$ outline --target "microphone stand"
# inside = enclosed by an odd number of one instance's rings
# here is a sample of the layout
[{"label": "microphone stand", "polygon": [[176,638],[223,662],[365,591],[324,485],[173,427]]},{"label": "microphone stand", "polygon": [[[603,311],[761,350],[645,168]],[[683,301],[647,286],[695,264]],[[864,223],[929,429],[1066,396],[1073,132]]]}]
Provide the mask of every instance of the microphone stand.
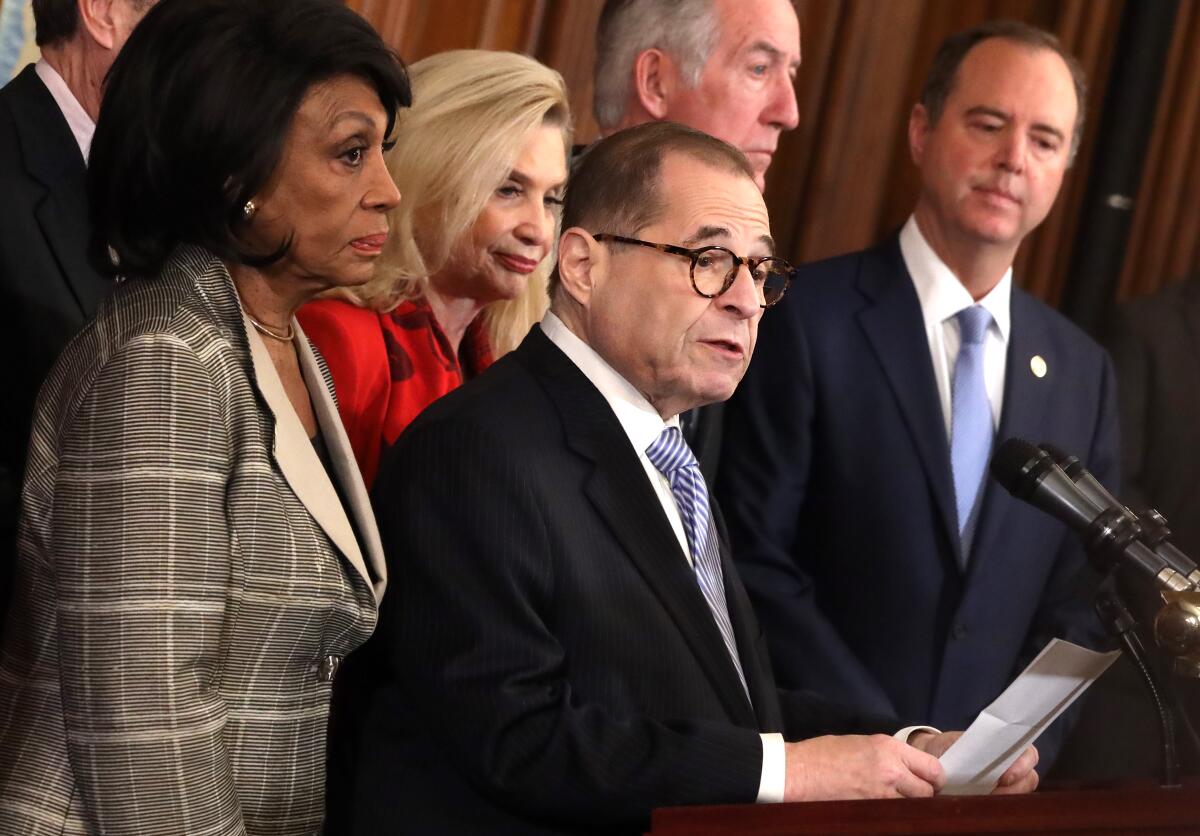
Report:
[{"label": "microphone stand", "polygon": [[1152,663],[1136,631],[1137,624],[1118,589],[1114,571],[1099,589],[1095,603],[1096,612],[1109,634],[1119,640],[1127,658],[1133,663],[1148,691],[1158,716],[1161,748],[1161,762],[1160,785],[1164,788],[1179,788],[1179,766],[1174,713],[1171,706],[1163,697],[1164,690],[1154,671]]},{"label": "microphone stand", "polygon": [[[1095,568],[1108,579],[1097,595],[1097,612],[1111,633],[1119,638],[1127,656],[1139,671],[1150,692],[1160,718],[1163,750],[1163,786],[1178,786],[1179,763],[1175,737],[1175,718],[1162,694],[1170,695],[1199,754],[1200,742],[1184,707],[1179,704],[1179,690],[1167,690],[1159,683],[1139,637],[1134,632],[1137,625],[1115,585],[1117,569],[1123,565],[1137,569],[1144,581],[1153,578],[1153,587],[1165,603],[1153,621],[1156,644],[1173,658],[1174,673],[1200,689],[1200,568],[1170,544],[1166,520],[1156,512],[1144,512],[1144,522],[1115,499],[1071,457],[1053,448],[1043,449],[1018,438],[1009,438],[998,446],[990,464],[991,474],[1014,496],[1059,519],[1080,533],[1086,553]],[[1073,477],[1058,466],[1054,457],[1076,472]]]},{"label": "microphone stand", "polygon": [[[1110,579],[1097,594],[1096,610],[1109,632],[1120,640],[1127,656],[1138,670],[1150,693],[1159,717],[1163,752],[1161,784],[1165,787],[1178,786],[1179,762],[1175,726],[1181,717],[1191,742],[1200,754],[1200,742],[1176,690],[1159,681],[1143,644],[1135,631],[1137,624],[1115,583],[1115,574],[1121,553],[1129,543],[1143,536],[1141,517],[1111,507],[1096,518],[1083,534],[1085,549],[1094,563],[1109,574]],[[1165,571],[1157,577],[1161,585],[1158,592],[1165,603],[1154,619],[1154,639],[1159,648],[1173,658],[1173,673],[1181,680],[1192,680],[1200,688],[1200,592],[1179,574],[1167,579]],[[1157,512],[1146,512],[1151,538],[1165,540],[1166,522]]]},{"label": "microphone stand", "polygon": [[1156,642],[1164,651],[1174,657],[1173,672],[1177,681],[1182,687],[1175,691],[1175,702],[1181,719],[1196,752],[1200,755],[1200,739],[1191,723],[1186,708],[1182,703],[1180,691],[1191,691],[1200,696],[1200,591],[1189,590],[1180,592],[1163,591],[1161,595],[1165,603],[1154,620],[1154,634]]},{"label": "microphone stand", "polygon": [[[1200,739],[1188,713],[1189,702],[1184,700],[1185,693],[1200,701],[1200,588],[1160,594],[1165,603],[1155,618],[1154,629],[1156,643],[1165,651],[1174,657],[1173,665],[1174,681],[1169,689],[1175,710],[1175,718],[1180,722],[1195,753],[1200,757]],[[1143,539],[1150,548],[1170,547],[1171,532],[1166,519],[1156,509],[1148,509],[1136,515],[1143,533]],[[1200,569],[1187,576],[1196,588],[1200,586]]]},{"label": "microphone stand", "polygon": [[1192,747],[1191,751],[1200,758],[1200,736],[1189,715],[1188,706],[1200,702],[1200,681],[1193,679],[1189,680],[1177,675],[1172,692],[1175,715]]}]

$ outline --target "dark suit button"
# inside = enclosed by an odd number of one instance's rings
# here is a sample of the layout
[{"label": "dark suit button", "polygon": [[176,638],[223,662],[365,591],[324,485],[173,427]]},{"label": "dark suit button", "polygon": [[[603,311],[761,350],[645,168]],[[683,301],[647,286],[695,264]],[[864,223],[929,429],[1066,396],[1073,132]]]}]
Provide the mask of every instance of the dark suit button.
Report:
[{"label": "dark suit button", "polygon": [[957,624],[953,626],[951,633],[952,638],[956,640],[960,640],[966,637],[968,633],[968,630],[966,626],[962,624]]},{"label": "dark suit button", "polygon": [[318,682],[332,682],[335,677],[342,660],[341,656],[331,654],[323,657],[320,661],[318,669]]}]

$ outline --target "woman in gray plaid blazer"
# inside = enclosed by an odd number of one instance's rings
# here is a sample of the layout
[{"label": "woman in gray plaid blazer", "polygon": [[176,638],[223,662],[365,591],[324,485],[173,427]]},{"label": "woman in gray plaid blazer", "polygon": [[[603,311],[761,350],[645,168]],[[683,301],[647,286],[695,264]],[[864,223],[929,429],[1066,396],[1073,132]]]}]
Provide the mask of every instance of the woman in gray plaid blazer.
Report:
[{"label": "woman in gray plaid blazer", "polygon": [[386,575],[369,503],[333,401],[328,372],[292,318],[293,310],[322,289],[366,282],[387,232],[385,213],[400,200],[383,163],[382,148],[398,109],[410,103],[402,64],[362,19],[332,0],[250,3],[239,0],[165,1],[149,12],[114,65],[92,147],[89,191],[98,242],[109,272],[123,277],[99,312],[62,355],[39,395],[22,503],[17,593],[0,656],[0,833],[301,834],[321,829],[330,686],[342,657],[364,642],[373,629]]}]

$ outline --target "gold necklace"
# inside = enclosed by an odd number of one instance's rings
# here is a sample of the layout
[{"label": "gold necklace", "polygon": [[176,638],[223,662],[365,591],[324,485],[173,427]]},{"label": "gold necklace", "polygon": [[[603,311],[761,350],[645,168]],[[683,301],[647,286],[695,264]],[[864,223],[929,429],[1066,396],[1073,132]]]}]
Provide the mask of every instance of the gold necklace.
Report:
[{"label": "gold necklace", "polygon": [[289,322],[286,331],[280,332],[270,327],[263,323],[243,308],[244,313],[256,331],[265,336],[283,342],[292,342],[295,338],[295,331],[293,325]]}]

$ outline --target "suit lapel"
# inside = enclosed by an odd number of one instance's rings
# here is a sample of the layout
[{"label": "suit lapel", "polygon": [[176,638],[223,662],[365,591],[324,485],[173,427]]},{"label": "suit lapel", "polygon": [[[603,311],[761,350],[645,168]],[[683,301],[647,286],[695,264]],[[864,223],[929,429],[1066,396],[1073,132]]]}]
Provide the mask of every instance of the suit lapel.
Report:
[{"label": "suit lapel", "polygon": [[568,446],[594,465],[585,489],[587,496],[681,632],[731,717],[743,725],[757,727],[756,719],[716,625],[694,577],[680,551],[679,544],[639,459],[607,402],[586,377],[536,326],[518,350],[518,357],[536,373],[561,416]]},{"label": "suit lapel", "polygon": [[858,314],[858,321],[888,380],[930,484],[946,535],[956,553],[960,548],[949,448],[920,305],[899,249],[898,236],[864,255],[858,279],[859,290],[872,302]]},{"label": "suit lapel", "polygon": [[[373,585],[355,534],[334,487],[290,401],[262,339],[247,321],[243,320],[258,389],[274,418],[275,426],[273,456],[289,486],[329,538],[368,585],[372,585],[378,597],[382,589],[382,580],[378,588]],[[323,432],[329,423],[329,415],[322,422],[320,412],[328,394],[313,393],[312,375],[322,379],[306,340],[301,355],[306,361],[305,377]],[[348,444],[342,432],[324,438],[333,458],[344,457]],[[372,524],[363,534],[378,550],[378,536]],[[379,551],[372,554],[372,562],[378,567]],[[337,455],[333,452],[335,443],[339,449]]]},{"label": "suit lapel", "polygon": [[[1045,425],[1043,417],[1055,386],[1054,377],[1060,369],[1045,321],[1030,298],[1014,287],[1011,298],[1011,328],[1006,361],[1003,407],[995,445],[1015,436],[1035,444],[1048,440],[1042,437]],[[976,574],[989,555],[998,550],[994,547],[1005,531],[1005,516],[1016,504],[992,478],[986,478],[979,524],[969,563],[969,573]],[[1035,376],[1030,363],[1035,356],[1043,358],[1046,371],[1043,377]]]},{"label": "suit lapel", "polygon": [[86,253],[91,228],[86,199],[86,167],[77,143],[51,95],[30,64],[12,83],[19,86],[18,94],[11,99],[26,170],[47,190],[35,206],[34,213],[40,228],[58,264],[60,271],[78,306],[81,322],[98,308],[107,285],[88,261]]},{"label": "suit lapel", "polygon": [[[363,575],[368,584],[375,578],[373,586],[377,603],[381,600],[386,588],[387,575],[382,546],[368,494],[335,403],[331,396],[332,382],[321,366],[311,345],[301,330],[296,325],[297,344],[301,367],[308,388],[320,429],[334,469],[366,553],[365,558],[371,572],[371,576]],[[359,546],[358,538],[354,538],[354,545]]]}]

